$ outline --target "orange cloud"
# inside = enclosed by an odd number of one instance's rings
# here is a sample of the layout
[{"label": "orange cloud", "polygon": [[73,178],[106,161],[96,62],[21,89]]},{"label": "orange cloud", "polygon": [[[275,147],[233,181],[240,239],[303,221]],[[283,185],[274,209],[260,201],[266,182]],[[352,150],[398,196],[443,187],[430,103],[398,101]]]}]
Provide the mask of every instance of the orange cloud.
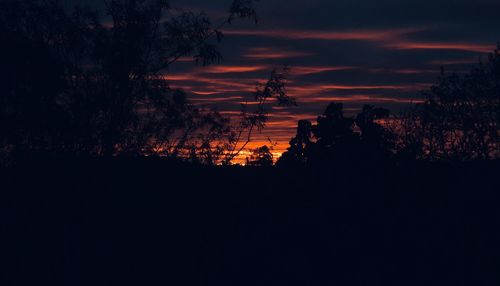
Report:
[{"label": "orange cloud", "polygon": [[[212,95],[219,94],[219,92],[215,91],[201,91],[191,90],[192,93],[199,95]],[[188,88],[190,88],[189,86]]]},{"label": "orange cloud", "polygon": [[312,56],[316,54],[306,52],[290,51],[276,48],[264,47],[258,47],[249,49],[247,53],[242,56],[251,59],[260,60],[279,59],[292,58]]},{"label": "orange cloud", "polygon": [[336,66],[329,67],[321,66],[299,66],[295,67],[291,67],[291,73],[294,75],[298,75],[300,76],[305,75],[316,74],[325,72],[336,71],[349,70],[356,69],[355,67],[343,66],[334,67]]},{"label": "orange cloud", "polygon": [[414,103],[420,103],[424,100],[417,98],[404,98],[390,97],[379,95],[350,95],[345,97],[332,96],[324,97],[312,97],[308,98],[308,101],[313,102],[345,102],[368,103],[399,103],[403,104]]},{"label": "orange cloud", "polygon": [[266,65],[246,66],[230,66],[218,65],[216,66],[212,66],[206,67],[202,70],[199,72],[208,73],[220,74],[229,73],[245,73],[259,71],[266,70],[270,70],[271,68],[270,67]]},{"label": "orange cloud", "polygon": [[456,43],[434,42],[411,42],[403,41],[401,42],[396,42],[388,44],[387,47],[394,49],[403,50],[456,50],[474,52],[484,53],[488,53],[492,52],[495,48],[495,46],[490,44],[485,44],[463,43]]},{"label": "orange cloud", "polygon": [[[165,76],[165,80],[171,82],[172,86],[176,88],[181,88],[191,92],[195,89],[198,94],[207,93],[218,94],[228,92],[251,92],[255,91],[255,83],[264,81],[264,78],[214,78],[198,73],[184,73],[182,74],[170,74]],[[202,89],[195,84],[202,84]]]},{"label": "orange cloud", "polygon": [[295,97],[302,98],[307,98],[311,95],[324,93],[326,92],[338,90],[345,91],[357,91],[361,90],[365,91],[372,90],[388,90],[411,91],[417,91],[428,87],[430,84],[422,83],[416,83],[418,84],[404,85],[352,85],[330,84],[324,84],[295,86],[291,86],[288,88],[289,94]]},{"label": "orange cloud", "polygon": [[232,96],[230,97],[214,97],[196,98],[192,98],[189,100],[196,102],[227,102],[236,100],[240,100],[244,97],[240,96]]}]

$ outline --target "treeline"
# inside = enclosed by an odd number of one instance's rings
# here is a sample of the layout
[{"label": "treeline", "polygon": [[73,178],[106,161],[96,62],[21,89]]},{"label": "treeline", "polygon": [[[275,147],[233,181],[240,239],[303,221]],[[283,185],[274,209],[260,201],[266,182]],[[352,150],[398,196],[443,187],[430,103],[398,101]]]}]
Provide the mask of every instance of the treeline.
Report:
[{"label": "treeline", "polygon": [[449,73],[442,72],[436,84],[423,93],[425,102],[414,105],[410,110],[398,115],[390,116],[389,110],[366,105],[358,115],[352,118],[344,116],[342,103],[333,103],[329,105],[323,115],[319,116],[316,124],[304,120],[299,122],[296,136],[291,139],[289,148],[278,161],[278,165],[337,164],[368,162],[378,162],[385,160],[407,161],[422,160],[435,161],[439,160],[454,161],[489,160],[500,157],[500,55],[497,48],[489,57],[487,62],[482,62],[465,74]]},{"label": "treeline", "polygon": [[[131,0],[104,1],[105,11],[95,11],[89,8],[66,9],[59,0],[0,1],[0,39],[2,43],[0,78],[0,163],[37,154],[61,154],[96,157],[129,156],[159,156],[212,165],[231,164],[247,147],[254,133],[265,127],[268,119],[268,105],[273,101],[283,105],[295,105],[294,100],[287,95],[285,87],[288,69],[272,71],[268,81],[258,86],[239,116],[230,118],[214,110],[205,109],[191,104],[183,91],[171,88],[168,83],[169,72],[175,62],[188,56],[201,66],[216,63],[222,58],[217,45],[223,40],[222,28],[238,19],[257,20],[252,0],[234,0],[224,21],[215,26],[205,14],[172,9],[170,1],[158,0],[137,1]],[[288,165],[345,161],[379,160],[391,158],[401,160],[464,160],[491,159],[499,157],[500,89],[500,57],[497,49],[489,59],[464,75],[443,73],[436,84],[424,94],[427,100],[403,114],[391,117],[388,110],[366,105],[358,116],[351,118],[344,116],[342,104],[333,102],[315,123],[299,121],[297,134],[290,142],[290,147],[278,163]],[[255,150],[247,160],[248,165],[272,165],[274,160],[270,148],[264,146]]]}]

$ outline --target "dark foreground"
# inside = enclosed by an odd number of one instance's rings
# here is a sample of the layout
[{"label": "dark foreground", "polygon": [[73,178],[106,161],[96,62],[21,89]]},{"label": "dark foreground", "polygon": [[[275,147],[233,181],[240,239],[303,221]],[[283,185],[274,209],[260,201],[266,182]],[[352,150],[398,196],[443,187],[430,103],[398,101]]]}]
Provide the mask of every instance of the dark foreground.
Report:
[{"label": "dark foreground", "polygon": [[370,166],[331,169],[223,168],[200,167],[156,160],[117,159],[110,161],[53,161],[49,163],[31,163],[27,166],[2,170],[2,187],[0,202],[1,236],[0,260],[5,263],[0,272],[0,285],[236,285],[392,285],[396,286],[415,285],[500,285],[500,166],[499,162],[462,164],[413,164],[398,167]]}]

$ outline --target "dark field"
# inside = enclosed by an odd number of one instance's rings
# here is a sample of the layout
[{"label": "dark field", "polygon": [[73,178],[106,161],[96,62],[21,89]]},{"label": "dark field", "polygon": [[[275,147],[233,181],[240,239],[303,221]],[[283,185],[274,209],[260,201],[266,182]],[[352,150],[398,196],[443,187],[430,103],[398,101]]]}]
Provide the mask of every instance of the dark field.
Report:
[{"label": "dark field", "polygon": [[418,163],[402,166],[384,165],[346,166],[328,169],[298,168],[291,170],[280,168],[205,167],[153,159],[116,159],[110,160],[64,160],[38,161],[2,171],[2,189],[0,202],[2,242],[1,259],[6,263],[1,272],[0,285],[396,285],[500,285],[499,220],[499,162],[458,164],[440,163]]}]

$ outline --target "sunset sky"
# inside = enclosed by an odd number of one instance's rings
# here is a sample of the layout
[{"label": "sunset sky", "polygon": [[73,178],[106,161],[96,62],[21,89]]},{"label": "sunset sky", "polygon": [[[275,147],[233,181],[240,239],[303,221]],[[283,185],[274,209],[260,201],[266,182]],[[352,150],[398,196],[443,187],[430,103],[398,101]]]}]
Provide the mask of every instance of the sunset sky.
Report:
[{"label": "sunset sky", "polygon": [[[271,120],[263,133],[257,135],[253,146],[267,144],[267,136],[279,143],[274,152],[280,153],[285,149],[299,119],[315,119],[330,101],[342,101],[348,113],[353,114],[364,104],[383,106],[397,112],[412,102],[421,101],[420,92],[437,78],[441,65],[452,71],[462,71],[494,49],[500,38],[500,0],[404,0],[307,0],[261,0],[257,5],[259,20],[257,24],[240,21],[224,29],[225,37],[220,47],[224,58],[220,64],[207,67],[198,66],[189,61],[182,61],[172,66],[167,77],[172,86],[185,89],[194,103],[208,107],[213,107],[228,114],[237,112],[241,103],[254,91],[256,82],[265,81],[273,67],[290,66],[292,71],[288,87],[289,94],[298,100],[298,107],[285,108],[274,107],[270,115]],[[227,14],[231,0],[171,0],[173,8],[197,11],[205,11],[217,25]]]}]

